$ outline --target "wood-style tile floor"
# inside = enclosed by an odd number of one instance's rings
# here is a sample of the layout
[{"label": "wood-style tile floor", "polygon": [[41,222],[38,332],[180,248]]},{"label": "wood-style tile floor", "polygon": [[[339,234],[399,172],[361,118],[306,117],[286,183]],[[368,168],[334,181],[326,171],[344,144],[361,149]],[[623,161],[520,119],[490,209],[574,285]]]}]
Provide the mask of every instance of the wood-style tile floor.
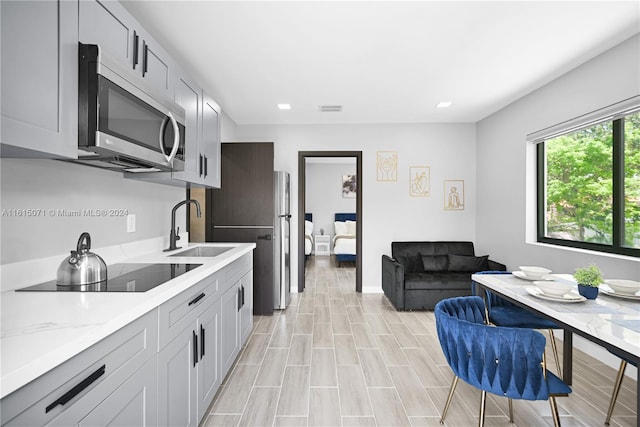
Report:
[{"label": "wood-style tile floor", "polygon": [[[333,257],[313,257],[307,263],[305,292],[293,295],[289,308],[270,316],[255,316],[252,334],[218,393],[203,426],[437,426],[453,376],[442,354],[436,334],[433,312],[397,312],[382,294],[356,294],[355,289],[355,271],[353,267],[335,267]],[[576,350],[574,354],[574,373],[573,394],[557,399],[563,426],[602,426],[616,374],[615,370]],[[460,381],[446,420],[448,426],[477,426],[480,394],[477,390]],[[514,401],[514,417],[516,426],[553,426],[547,401]],[[611,426],[636,426],[636,383],[627,377],[624,381]],[[509,426],[507,399],[490,395],[487,402],[485,426]]]}]

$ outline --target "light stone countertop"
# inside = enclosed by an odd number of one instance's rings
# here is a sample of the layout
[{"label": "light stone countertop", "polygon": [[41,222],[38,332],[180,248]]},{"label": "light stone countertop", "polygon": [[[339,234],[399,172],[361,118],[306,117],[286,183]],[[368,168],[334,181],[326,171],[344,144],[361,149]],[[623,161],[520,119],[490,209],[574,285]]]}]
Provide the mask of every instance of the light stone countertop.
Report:
[{"label": "light stone countertop", "polygon": [[[105,257],[108,265],[125,262],[132,263],[193,263],[201,266],[146,292],[119,293],[81,292],[17,292],[10,290],[0,293],[0,399],[73,357],[118,330],[256,248],[254,243],[200,243],[187,245],[180,249],[167,254],[157,249],[142,254],[129,251],[130,256],[112,261]],[[216,257],[167,257],[172,254],[194,246],[230,246],[234,248]],[[3,280],[7,280],[9,275],[14,283],[20,283],[20,278],[8,268],[11,274],[3,274]],[[14,289],[35,284],[26,282],[24,286],[14,285]],[[54,269],[47,280],[56,279]]]}]

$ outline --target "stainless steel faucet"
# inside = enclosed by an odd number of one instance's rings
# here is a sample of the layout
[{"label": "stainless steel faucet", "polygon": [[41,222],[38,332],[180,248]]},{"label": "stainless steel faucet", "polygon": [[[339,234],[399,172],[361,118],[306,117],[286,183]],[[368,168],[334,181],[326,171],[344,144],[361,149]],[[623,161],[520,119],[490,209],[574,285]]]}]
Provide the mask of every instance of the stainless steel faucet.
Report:
[{"label": "stainless steel faucet", "polygon": [[170,251],[175,250],[181,248],[176,246],[176,242],[180,239],[179,232],[179,226],[176,231],[175,222],[176,210],[181,206],[186,204],[191,203],[195,204],[197,209],[196,213],[198,218],[202,217],[201,216],[201,209],[200,205],[198,201],[193,199],[187,199],[176,204],[173,208],[171,214],[171,229],[169,239],[169,247],[163,251]]}]

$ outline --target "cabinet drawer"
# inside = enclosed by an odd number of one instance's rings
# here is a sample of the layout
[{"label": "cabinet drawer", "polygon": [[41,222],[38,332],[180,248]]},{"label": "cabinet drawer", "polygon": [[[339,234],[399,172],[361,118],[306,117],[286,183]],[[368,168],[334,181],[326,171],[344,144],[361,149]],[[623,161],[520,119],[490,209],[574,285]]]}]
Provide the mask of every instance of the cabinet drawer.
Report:
[{"label": "cabinet drawer", "polygon": [[201,310],[211,298],[215,298],[218,294],[218,281],[219,273],[215,273],[163,304],[159,308],[159,334],[158,351],[163,348],[185,328],[194,322]]},{"label": "cabinet drawer", "polygon": [[54,369],[2,399],[1,404],[1,422],[2,426],[21,425],[33,426],[46,424],[65,425],[72,419],[81,419],[83,415],[91,411],[125,380],[143,366],[146,361],[155,356],[157,337],[157,310],[153,310]]},{"label": "cabinet drawer", "polygon": [[221,291],[225,291],[242,277],[248,271],[253,268],[253,260],[252,253],[248,253],[227,266],[220,272],[221,276],[220,280],[224,283],[224,289]]}]

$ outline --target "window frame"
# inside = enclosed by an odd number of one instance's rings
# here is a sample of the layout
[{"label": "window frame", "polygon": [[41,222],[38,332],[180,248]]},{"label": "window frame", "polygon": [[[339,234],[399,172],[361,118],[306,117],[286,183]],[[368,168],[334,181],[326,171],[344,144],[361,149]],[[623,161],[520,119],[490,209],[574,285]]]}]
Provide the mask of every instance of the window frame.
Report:
[{"label": "window frame", "polygon": [[[547,237],[545,233],[546,229],[546,162],[545,143],[547,138],[536,145],[536,178],[537,242],[548,244],[635,257],[640,257],[640,248],[631,248],[623,246],[625,238],[624,233],[625,208],[624,191],[625,184],[624,163],[624,116],[613,120],[606,120],[612,122],[612,136],[613,140],[612,155],[612,195],[613,199],[612,206],[612,216],[613,220],[612,231],[612,245]],[[569,130],[566,134],[574,131]]]}]

